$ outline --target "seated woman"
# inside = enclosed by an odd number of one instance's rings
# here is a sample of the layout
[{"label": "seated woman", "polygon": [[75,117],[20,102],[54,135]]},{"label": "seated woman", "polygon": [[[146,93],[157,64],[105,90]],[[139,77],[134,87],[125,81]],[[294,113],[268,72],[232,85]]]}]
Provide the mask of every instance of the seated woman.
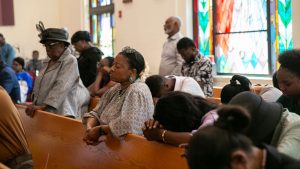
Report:
[{"label": "seated woman", "polygon": [[201,97],[178,91],[174,91],[166,94],[159,99],[155,107],[154,120],[149,120],[145,122],[144,132],[144,136],[149,140],[161,141],[167,143],[174,145],[178,145],[182,143],[186,143],[190,139],[192,131],[203,127],[208,125],[212,125],[217,118],[217,114],[214,110],[216,109],[216,105]]},{"label": "seated woman", "polygon": [[76,58],[71,54],[69,49],[68,34],[64,29],[53,28],[49,28],[45,30],[42,29],[40,35],[41,39],[40,42],[45,46],[47,54],[49,58],[44,62],[45,66],[42,68],[40,73],[35,82],[33,93],[33,104],[27,107],[26,112],[29,115],[33,117],[35,110],[42,110],[73,118],[80,117],[81,106],[87,106],[89,99],[89,94],[87,89],[83,85],[80,79],[79,74]]},{"label": "seated woman", "polygon": [[276,101],[282,104],[285,109],[286,107],[289,111],[294,112],[300,115],[300,66],[299,68],[300,60],[300,50],[291,50],[293,51],[288,51],[281,54],[278,59],[280,64],[281,64],[280,67],[277,72],[277,79],[279,86],[280,89],[283,93],[283,95]]},{"label": "seated woman", "polygon": [[227,104],[233,97],[239,93],[246,91],[250,91],[255,93],[259,95],[265,100],[269,102],[275,102],[282,94],[282,92],[278,89],[274,87],[266,85],[264,86],[259,85],[253,86],[249,79],[247,77],[239,75],[235,75],[231,77],[230,84],[225,85],[222,89],[221,94],[221,101],[223,104]]},{"label": "seated woman", "polygon": [[13,64],[12,67],[16,74],[20,87],[21,101],[22,103],[26,102],[27,99],[29,94],[32,92],[33,84],[33,80],[30,74],[25,71],[24,70],[25,62],[23,58],[19,57],[18,57],[13,60]]},{"label": "seated woman", "polygon": [[101,98],[101,100],[94,110],[85,114],[83,121],[87,128],[84,138],[84,141],[88,144],[93,144],[97,143],[100,136],[102,135],[111,134],[116,137],[119,137],[129,133],[140,135],[142,135],[143,122],[151,118],[152,117],[154,108],[150,91],[146,84],[140,81],[139,79],[145,67],[144,57],[137,51],[131,48],[126,47],[116,56],[110,72],[111,81],[112,80],[118,83],[107,91]]},{"label": "seated woman", "polygon": [[171,91],[180,91],[189,93],[193,95],[204,97],[206,97],[205,96],[201,88],[198,83],[194,79],[190,77],[176,76],[169,76],[153,75],[146,78],[145,82],[149,88],[151,92],[154,102],[155,103],[157,102],[158,98],[159,98],[163,95]]},{"label": "seated woman", "polygon": [[97,96],[101,97],[107,90],[116,84],[116,83],[111,80],[110,77],[109,73],[114,61],[114,58],[112,57],[104,57],[100,62],[97,69],[98,73],[96,77],[96,78],[95,82],[91,84],[88,88],[89,91],[91,96]]},{"label": "seated woman", "polygon": [[186,156],[188,163],[190,169],[222,169],[227,168],[236,169],[240,168],[257,169],[284,169],[282,168],[296,169],[300,168],[300,162],[286,155],[280,153],[274,148],[270,146],[262,144],[261,146],[257,147],[252,144],[251,140],[241,133],[245,131],[250,125],[250,116],[244,108],[232,106],[224,106],[219,111],[220,116],[218,122],[216,122],[214,126],[209,126],[198,131],[194,134],[189,143],[186,150]]}]

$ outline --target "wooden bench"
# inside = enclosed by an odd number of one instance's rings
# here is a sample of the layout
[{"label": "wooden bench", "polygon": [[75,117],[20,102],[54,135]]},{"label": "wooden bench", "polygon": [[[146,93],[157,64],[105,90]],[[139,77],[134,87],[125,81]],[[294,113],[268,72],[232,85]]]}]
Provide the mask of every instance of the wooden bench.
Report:
[{"label": "wooden bench", "polygon": [[85,128],[80,121],[75,120],[40,111],[36,112],[35,116],[31,118],[25,114],[25,106],[17,105],[27,138],[33,157],[34,164],[37,169],[130,169],[184,169],[188,168],[186,160],[181,156],[184,152],[184,150],[180,148],[156,142],[151,142],[139,136],[129,134],[124,138],[119,141],[110,137],[103,137],[104,141],[96,146],[89,146],[84,143],[82,139],[84,135]]},{"label": "wooden bench", "polygon": [[213,97],[216,98],[220,98],[221,95],[222,87],[213,87]]}]

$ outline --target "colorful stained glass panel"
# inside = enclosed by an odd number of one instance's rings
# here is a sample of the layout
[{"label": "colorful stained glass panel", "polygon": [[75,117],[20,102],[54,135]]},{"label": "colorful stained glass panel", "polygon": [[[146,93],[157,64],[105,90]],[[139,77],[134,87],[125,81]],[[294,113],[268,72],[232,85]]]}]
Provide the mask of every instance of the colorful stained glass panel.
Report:
[{"label": "colorful stained glass panel", "polygon": [[225,1],[221,0],[217,0],[216,3],[217,8],[216,13],[216,33],[221,33],[238,32],[245,31],[266,30],[267,28],[267,11],[266,0],[227,0]]},{"label": "colorful stained glass panel", "polygon": [[266,31],[262,32],[242,33],[228,34],[224,34],[216,35],[215,55],[217,66],[217,71],[220,73],[233,73],[252,74],[256,74],[265,75],[269,74],[268,52],[268,48],[267,33]]},{"label": "colorful stained glass panel", "polygon": [[112,25],[112,18],[110,13],[104,13],[106,14],[99,15],[99,19],[100,35],[100,48],[106,57],[107,56],[113,56],[113,49],[112,32],[113,34]]}]

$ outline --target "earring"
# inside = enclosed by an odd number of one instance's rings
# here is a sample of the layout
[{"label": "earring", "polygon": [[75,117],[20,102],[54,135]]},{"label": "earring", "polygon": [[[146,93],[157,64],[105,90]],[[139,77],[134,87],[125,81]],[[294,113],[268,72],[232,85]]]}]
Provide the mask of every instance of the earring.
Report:
[{"label": "earring", "polygon": [[131,75],[129,78],[129,82],[132,83],[136,82],[135,81],[133,77]]}]

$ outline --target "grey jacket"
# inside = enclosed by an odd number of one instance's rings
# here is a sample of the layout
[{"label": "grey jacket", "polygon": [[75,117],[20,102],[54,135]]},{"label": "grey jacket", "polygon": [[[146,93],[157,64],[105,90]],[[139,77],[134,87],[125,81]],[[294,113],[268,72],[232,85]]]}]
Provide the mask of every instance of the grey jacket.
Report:
[{"label": "grey jacket", "polygon": [[[71,54],[69,49],[67,48],[59,59],[57,63],[48,68],[48,66],[50,59],[45,60],[44,63],[45,64],[35,82],[33,93],[33,104],[37,105],[46,104],[52,107],[52,108],[46,110],[60,115],[69,116],[80,117],[79,108],[79,104],[83,102],[78,100],[78,94],[82,92],[78,91],[79,90],[88,90],[81,86],[78,68],[77,61],[75,57]],[[88,100],[90,98],[84,98],[84,100]],[[88,91],[83,91],[84,92]]]}]

